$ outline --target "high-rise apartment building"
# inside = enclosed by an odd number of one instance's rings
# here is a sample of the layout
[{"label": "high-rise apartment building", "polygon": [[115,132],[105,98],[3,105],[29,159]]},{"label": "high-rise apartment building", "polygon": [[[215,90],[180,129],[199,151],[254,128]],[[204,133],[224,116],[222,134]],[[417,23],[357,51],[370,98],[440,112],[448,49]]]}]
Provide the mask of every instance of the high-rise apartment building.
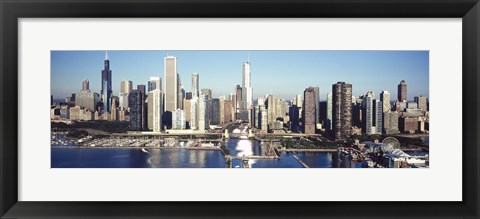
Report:
[{"label": "high-rise apartment building", "polygon": [[138,131],[146,129],[145,128],[145,98],[144,95],[146,94],[138,90],[132,90],[132,91],[129,95],[130,118],[130,130]]},{"label": "high-rise apartment building", "polygon": [[180,109],[176,109],[172,114],[172,121],[173,119],[172,129],[177,130],[183,130],[186,128],[185,111]]},{"label": "high-rise apartment building", "polygon": [[336,140],[346,139],[351,136],[352,110],[352,85],[344,82],[338,82],[332,85],[332,104],[333,106],[332,110],[333,124],[332,123],[334,135]]}]

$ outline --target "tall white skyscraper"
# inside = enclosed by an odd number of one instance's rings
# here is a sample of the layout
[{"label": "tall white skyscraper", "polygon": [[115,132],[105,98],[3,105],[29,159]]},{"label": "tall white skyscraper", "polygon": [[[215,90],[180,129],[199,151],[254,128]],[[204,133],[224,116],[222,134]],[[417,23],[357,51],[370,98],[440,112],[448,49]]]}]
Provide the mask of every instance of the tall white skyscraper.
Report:
[{"label": "tall white skyscraper", "polygon": [[162,128],[162,111],[163,107],[162,104],[162,100],[163,94],[162,96],[162,91],[156,89],[150,92],[149,91],[149,96],[151,93],[153,97],[151,100],[153,101],[150,103],[151,102],[147,103],[150,105],[151,104],[152,106],[153,122],[152,120],[153,127],[153,131],[156,132],[160,132]]},{"label": "tall white skyscraper", "polygon": [[178,80],[177,73],[177,58],[172,56],[168,56],[164,58],[164,82],[165,104],[164,109],[165,107],[165,112],[171,112],[175,111],[178,107],[177,105],[178,101],[178,85],[177,78]]},{"label": "tall white skyscraper", "polygon": [[250,125],[251,123],[251,111],[253,107],[253,90],[251,84],[251,65],[249,61],[244,63],[243,62],[242,75],[242,100],[246,110],[248,111],[248,118]]},{"label": "tall white skyscraper", "polygon": [[192,75],[192,96],[200,97],[199,96],[199,73],[198,75],[195,71]]}]

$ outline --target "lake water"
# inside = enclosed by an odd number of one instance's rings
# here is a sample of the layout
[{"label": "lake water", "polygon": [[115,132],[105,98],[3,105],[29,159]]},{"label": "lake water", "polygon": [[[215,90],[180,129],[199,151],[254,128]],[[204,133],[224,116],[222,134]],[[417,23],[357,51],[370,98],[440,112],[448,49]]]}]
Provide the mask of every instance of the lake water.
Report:
[{"label": "lake water", "polygon": [[[225,159],[223,153],[217,150],[198,150],[176,149],[148,149],[146,153],[140,149],[95,148],[51,148],[51,167],[54,168],[225,168]],[[360,168],[361,164],[348,161],[339,162],[338,154],[327,152],[282,152],[279,159],[265,159],[249,160],[250,168],[302,168],[302,166],[293,156],[295,155],[311,168],[326,168],[347,167]],[[255,155],[265,155],[266,148],[260,142],[252,140],[230,139],[228,141],[221,143],[229,149],[232,156]],[[232,167],[242,167],[241,160],[232,160]],[[421,152],[407,152],[411,155],[424,155],[427,153]]]}]

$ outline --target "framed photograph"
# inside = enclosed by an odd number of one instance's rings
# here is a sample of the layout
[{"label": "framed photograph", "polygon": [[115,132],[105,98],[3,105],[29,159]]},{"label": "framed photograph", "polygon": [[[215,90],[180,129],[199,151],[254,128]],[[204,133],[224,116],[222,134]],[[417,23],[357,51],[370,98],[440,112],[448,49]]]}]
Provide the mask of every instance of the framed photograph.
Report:
[{"label": "framed photograph", "polygon": [[373,218],[479,218],[478,116],[479,32],[480,6],[477,1],[330,1],[187,1],[92,1],[84,0],[44,1],[1,1],[0,147],[1,151],[0,192],[0,217],[5,218],[55,217],[64,218],[171,218],[200,217]]}]

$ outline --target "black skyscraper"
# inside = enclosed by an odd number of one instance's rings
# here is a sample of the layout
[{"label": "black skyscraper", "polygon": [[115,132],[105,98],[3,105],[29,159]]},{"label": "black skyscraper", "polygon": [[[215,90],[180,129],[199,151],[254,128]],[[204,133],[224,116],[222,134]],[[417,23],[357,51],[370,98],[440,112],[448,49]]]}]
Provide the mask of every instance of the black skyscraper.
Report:
[{"label": "black skyscraper", "polygon": [[101,97],[103,104],[103,110],[106,112],[110,112],[111,103],[112,89],[112,73],[109,66],[108,53],[106,53],[105,57],[104,66],[104,70],[102,70],[101,87],[102,85],[101,93]]}]

